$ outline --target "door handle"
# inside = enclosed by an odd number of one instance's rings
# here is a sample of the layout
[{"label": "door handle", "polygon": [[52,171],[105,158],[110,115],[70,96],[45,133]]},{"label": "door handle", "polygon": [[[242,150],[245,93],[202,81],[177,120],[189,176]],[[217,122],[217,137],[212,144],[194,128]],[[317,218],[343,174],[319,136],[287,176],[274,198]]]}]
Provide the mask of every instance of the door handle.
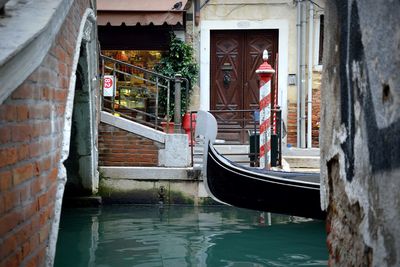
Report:
[{"label": "door handle", "polygon": [[231,77],[229,72],[225,71],[224,73],[223,80],[224,87],[227,88],[229,87],[231,81]]}]

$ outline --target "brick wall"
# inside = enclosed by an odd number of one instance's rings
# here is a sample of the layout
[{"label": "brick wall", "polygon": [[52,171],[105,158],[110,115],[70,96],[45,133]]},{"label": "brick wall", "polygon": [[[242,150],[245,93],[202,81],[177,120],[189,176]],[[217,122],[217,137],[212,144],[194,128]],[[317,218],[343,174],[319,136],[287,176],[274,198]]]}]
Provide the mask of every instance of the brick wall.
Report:
[{"label": "brick wall", "polygon": [[296,145],[297,147],[297,104],[295,103],[289,103],[288,107],[288,111],[287,130],[287,144],[289,144],[295,147]]},{"label": "brick wall", "polygon": [[313,110],[312,117],[312,143],[313,147],[319,147],[319,125],[320,121],[321,101],[321,80],[322,74],[323,73],[314,71],[313,73],[312,102],[312,112]]},{"label": "brick wall", "polygon": [[74,3],[51,49],[40,66],[0,105],[0,266],[44,266],[46,251],[49,241],[49,234],[53,219],[58,171],[60,160],[65,107],[71,73],[73,56],[81,18],[88,1],[81,0]]},{"label": "brick wall", "polygon": [[[312,147],[319,147],[319,124],[320,120],[321,100],[321,79],[322,73],[315,71],[313,73],[312,99]],[[289,103],[288,108],[287,136],[287,143],[295,147],[297,146],[297,103]],[[306,116],[307,114],[307,104],[306,106]],[[307,120],[306,122],[306,128],[307,126]]]},{"label": "brick wall", "polygon": [[153,141],[139,136],[126,131],[104,123],[100,123],[99,130],[99,140],[98,144],[99,148],[99,166],[158,166],[158,152],[160,145]]}]

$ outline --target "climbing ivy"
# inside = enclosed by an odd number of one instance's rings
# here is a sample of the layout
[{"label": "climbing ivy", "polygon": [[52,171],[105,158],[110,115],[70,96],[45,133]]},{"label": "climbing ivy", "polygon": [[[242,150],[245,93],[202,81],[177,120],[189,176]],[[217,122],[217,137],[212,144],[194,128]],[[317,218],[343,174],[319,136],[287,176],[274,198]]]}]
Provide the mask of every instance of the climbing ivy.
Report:
[{"label": "climbing ivy", "polygon": [[[188,79],[189,83],[188,90],[188,98],[186,102],[186,85],[183,81],[181,92],[181,114],[183,115],[187,109],[187,106],[190,102],[190,97],[192,93],[194,84],[197,82],[199,72],[199,68],[193,57],[193,47],[179,39],[171,32],[168,52],[164,53],[159,63],[154,68],[155,71],[165,76],[173,78],[178,73],[182,75],[182,77]],[[167,100],[167,89],[160,89],[159,96],[159,106],[162,111],[166,112]],[[170,117],[173,118],[174,112],[174,85],[173,81],[170,85]]]}]

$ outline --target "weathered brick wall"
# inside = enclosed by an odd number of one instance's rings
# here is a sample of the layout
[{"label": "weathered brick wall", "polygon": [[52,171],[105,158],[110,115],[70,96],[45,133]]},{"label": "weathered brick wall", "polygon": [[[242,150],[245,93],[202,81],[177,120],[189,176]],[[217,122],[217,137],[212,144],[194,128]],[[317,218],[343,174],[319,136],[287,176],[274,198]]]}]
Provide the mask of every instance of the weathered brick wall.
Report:
[{"label": "weathered brick wall", "polygon": [[[319,147],[319,127],[320,121],[321,99],[321,72],[315,71],[313,73],[312,98],[312,147]],[[288,108],[287,138],[287,143],[295,147],[297,146],[297,103],[289,103]],[[306,104],[306,117],[308,110]],[[306,122],[306,128],[307,126],[307,120]]]},{"label": "weathered brick wall", "polygon": [[128,132],[110,125],[104,123],[100,123],[99,130],[99,166],[158,166],[158,152],[160,145],[153,141]]},{"label": "weathered brick wall", "polygon": [[288,111],[287,130],[287,144],[289,144],[295,147],[296,145],[297,147],[297,104],[295,103],[289,103],[288,107]]},{"label": "weathered brick wall", "polygon": [[319,128],[320,122],[321,100],[321,72],[314,71],[313,74],[312,98],[312,146],[315,147],[319,147]]},{"label": "weathered brick wall", "polygon": [[49,242],[49,234],[54,214],[54,207],[63,128],[65,107],[75,47],[81,18],[88,1],[81,0],[74,3],[51,49],[38,69],[31,74],[22,85],[17,88],[0,106],[0,266],[45,266],[46,248]]}]

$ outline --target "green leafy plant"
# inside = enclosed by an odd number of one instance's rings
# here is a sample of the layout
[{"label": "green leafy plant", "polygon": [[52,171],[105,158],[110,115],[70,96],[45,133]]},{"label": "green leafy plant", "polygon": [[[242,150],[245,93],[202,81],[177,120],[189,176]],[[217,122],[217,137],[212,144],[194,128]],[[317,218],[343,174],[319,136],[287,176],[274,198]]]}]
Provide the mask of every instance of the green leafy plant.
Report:
[{"label": "green leafy plant", "polygon": [[[189,81],[187,99],[186,98],[186,85],[183,81],[181,88],[181,116],[185,113],[190,102],[190,97],[192,93],[194,84],[195,84],[198,78],[199,70],[198,65],[195,61],[193,55],[193,47],[179,39],[172,33],[171,34],[169,49],[162,57],[159,63],[154,68],[155,71],[165,76],[173,78],[178,73],[180,74]],[[159,96],[159,106],[161,111],[166,115],[167,99],[167,89],[160,89]],[[170,82],[170,111],[169,116],[173,119],[174,111],[174,99],[175,95],[174,91],[174,82]]]}]

